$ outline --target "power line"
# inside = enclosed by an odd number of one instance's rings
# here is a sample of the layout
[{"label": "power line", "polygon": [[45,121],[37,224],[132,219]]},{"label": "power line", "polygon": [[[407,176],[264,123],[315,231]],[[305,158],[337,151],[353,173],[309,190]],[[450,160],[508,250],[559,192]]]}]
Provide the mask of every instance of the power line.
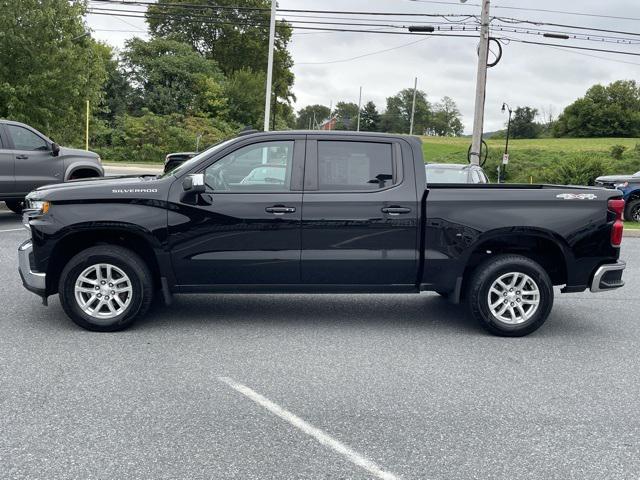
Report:
[{"label": "power line", "polygon": [[492,8],[499,9],[505,9],[527,11],[547,13],[570,15],[599,18],[603,18],[636,21],[640,21],[640,18],[634,17],[616,16],[612,15],[600,14],[595,14],[580,12],[576,12],[556,10],[547,9],[531,8],[520,7],[501,5],[497,5]]},{"label": "power line", "polygon": [[506,17],[494,17],[494,19],[507,23],[525,23],[540,26],[551,26],[556,27],[590,31],[598,32],[619,34],[635,36],[640,36],[640,33],[636,32],[632,32],[615,30],[603,29],[592,27],[588,27],[572,25],[554,23],[529,20]]},{"label": "power line", "polygon": [[640,53],[634,52],[629,52],[614,50],[602,49],[587,47],[570,45],[554,44],[539,42],[532,41],[521,39],[507,37],[503,37],[507,40],[522,43],[534,45],[538,45],[551,46],[566,49],[584,50],[589,51],[601,52],[624,55],[635,56],[639,56],[640,58]]},{"label": "power line", "polygon": [[318,62],[297,62],[296,65],[321,65],[338,63],[342,63],[375,55],[386,52],[395,50],[420,43],[425,41],[430,38],[422,38],[422,39],[393,47],[364,54],[344,59],[328,61]]}]

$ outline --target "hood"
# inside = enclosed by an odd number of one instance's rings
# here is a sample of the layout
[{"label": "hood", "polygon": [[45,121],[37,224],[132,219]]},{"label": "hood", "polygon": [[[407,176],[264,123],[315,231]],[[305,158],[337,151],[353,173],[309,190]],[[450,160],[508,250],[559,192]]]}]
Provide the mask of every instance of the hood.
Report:
[{"label": "hood", "polygon": [[71,156],[79,158],[86,158],[98,160],[99,156],[97,153],[90,151],[65,147],[60,146],[59,157]]},{"label": "hood", "polygon": [[635,177],[632,175],[610,175],[608,176],[603,176],[596,178],[596,182],[607,183],[619,183],[627,181],[640,182],[640,177]]},{"label": "hood", "polygon": [[160,199],[166,195],[167,185],[171,183],[173,177],[163,178],[152,176],[121,176],[119,177],[106,177],[72,181],[44,186],[32,192],[27,196],[27,200],[46,200],[54,202],[59,201],[68,202],[90,200],[117,201],[121,199]]}]

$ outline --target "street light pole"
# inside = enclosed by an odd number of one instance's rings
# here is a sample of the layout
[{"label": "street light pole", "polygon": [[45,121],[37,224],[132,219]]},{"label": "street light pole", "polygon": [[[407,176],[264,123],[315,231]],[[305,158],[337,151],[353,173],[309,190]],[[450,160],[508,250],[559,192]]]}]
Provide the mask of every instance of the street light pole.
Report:
[{"label": "street light pole", "polygon": [[506,172],[507,163],[504,162],[508,160],[508,151],[510,132],[510,125],[511,121],[512,111],[511,107],[507,104],[503,102],[502,108],[502,112],[508,109],[508,122],[507,127],[505,148],[502,165],[502,169],[499,176],[498,183],[503,183]]},{"label": "street light pole", "polygon": [[482,4],[481,25],[477,73],[473,135],[469,161],[472,164],[479,165],[481,154],[484,113],[486,91],[487,69],[489,45],[490,0],[483,0]]},{"label": "street light pole", "polygon": [[268,55],[267,76],[266,83],[265,104],[264,127],[264,131],[269,131],[269,126],[271,103],[272,80],[273,72],[273,64],[274,50],[275,36],[276,14],[276,0],[271,0],[271,15],[270,22],[269,45]]}]

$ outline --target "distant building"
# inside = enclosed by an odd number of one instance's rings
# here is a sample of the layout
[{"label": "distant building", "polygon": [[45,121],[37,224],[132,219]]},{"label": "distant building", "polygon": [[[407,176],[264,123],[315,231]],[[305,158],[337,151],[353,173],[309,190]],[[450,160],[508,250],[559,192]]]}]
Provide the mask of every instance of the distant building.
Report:
[{"label": "distant building", "polygon": [[335,130],[335,129],[337,122],[337,118],[338,117],[334,116],[327,119],[322,123],[319,125],[319,129],[322,130]]}]

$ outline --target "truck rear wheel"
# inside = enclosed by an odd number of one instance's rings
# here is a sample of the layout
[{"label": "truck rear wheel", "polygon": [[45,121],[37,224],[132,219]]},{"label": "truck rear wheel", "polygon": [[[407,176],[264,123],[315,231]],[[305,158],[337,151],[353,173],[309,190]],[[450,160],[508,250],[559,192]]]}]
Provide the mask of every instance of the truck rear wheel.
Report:
[{"label": "truck rear wheel", "polygon": [[103,245],[89,248],[79,253],[70,260],[62,271],[59,282],[59,294],[61,303],[68,316],[78,325],[88,330],[105,332],[121,330],[130,326],[136,319],[147,311],[152,300],[153,292],[153,283],[151,273],[145,262],[133,251],[113,245]]},{"label": "truck rear wheel", "polygon": [[524,336],[538,329],[545,322],[551,311],[554,296],[553,285],[546,271],[536,262],[526,257],[518,255],[498,255],[488,260],[477,267],[469,285],[467,299],[472,315],[491,333],[502,336]]}]

